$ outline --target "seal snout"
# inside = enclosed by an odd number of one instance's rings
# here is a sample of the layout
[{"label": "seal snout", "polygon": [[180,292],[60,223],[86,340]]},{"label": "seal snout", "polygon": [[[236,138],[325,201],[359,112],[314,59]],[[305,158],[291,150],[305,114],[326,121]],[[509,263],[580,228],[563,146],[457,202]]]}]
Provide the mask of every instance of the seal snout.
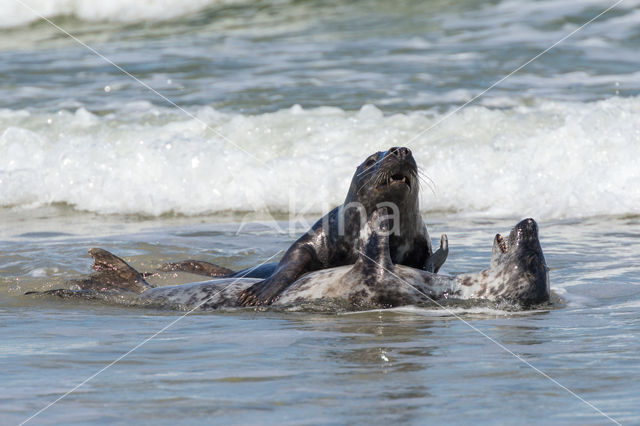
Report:
[{"label": "seal snout", "polygon": [[538,226],[534,219],[528,218],[521,221],[513,227],[508,237],[499,242],[499,246],[503,253],[517,249],[534,249],[539,246],[538,231]]},{"label": "seal snout", "polygon": [[499,250],[503,255],[521,246],[523,242],[527,247],[530,243],[538,241],[538,226],[534,219],[528,218],[521,221],[512,228],[507,238],[500,234],[496,234],[494,241],[494,247]]},{"label": "seal snout", "polygon": [[410,150],[405,147],[391,147],[384,155],[383,160],[380,166],[380,173],[382,177],[378,183],[377,188],[388,187],[399,185],[406,186],[410,191],[413,185],[413,179],[417,173],[417,166]]},{"label": "seal snout", "polygon": [[412,156],[411,150],[405,147],[392,147],[388,150],[387,155],[393,155],[399,158],[400,159],[404,159]]},{"label": "seal snout", "polygon": [[533,238],[537,239],[538,233],[538,228],[537,224],[534,219],[528,218],[521,221],[515,226],[513,231],[511,232],[517,234],[517,240],[519,241],[525,238],[529,239]]}]

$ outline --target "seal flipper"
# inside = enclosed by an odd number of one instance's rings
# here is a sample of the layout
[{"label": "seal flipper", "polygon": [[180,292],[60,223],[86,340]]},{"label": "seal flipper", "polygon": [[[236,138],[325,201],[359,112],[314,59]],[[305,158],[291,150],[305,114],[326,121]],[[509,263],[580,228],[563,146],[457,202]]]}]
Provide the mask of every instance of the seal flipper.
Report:
[{"label": "seal flipper", "polygon": [[370,216],[367,223],[361,232],[359,240],[358,259],[351,270],[355,271],[358,270],[365,273],[369,277],[373,276],[378,277],[383,276],[395,270],[390,253],[389,228],[390,230],[389,215],[389,211],[387,207],[381,207],[373,212]]},{"label": "seal flipper", "polygon": [[269,305],[278,299],[282,292],[305,273],[319,268],[310,268],[309,265],[313,263],[316,258],[315,252],[310,246],[306,244],[304,239],[308,238],[309,234],[305,234],[287,251],[270,276],[265,279],[254,284],[242,292],[239,297],[238,302],[239,306],[265,305]]},{"label": "seal flipper", "polygon": [[160,270],[168,272],[178,271],[214,277],[223,277],[237,273],[230,269],[222,267],[206,261],[188,260],[179,262],[174,262],[166,263],[161,266]]},{"label": "seal flipper", "polygon": [[445,262],[448,256],[449,251],[448,244],[448,238],[446,234],[441,235],[440,245],[439,249],[432,254],[427,260],[425,267],[425,270],[430,272],[437,273],[441,267]]},{"label": "seal flipper", "polygon": [[103,249],[97,248],[91,248],[88,253],[94,258],[94,262],[93,269],[97,272],[92,274],[88,278],[81,280],[72,280],[70,283],[77,286],[82,290],[105,291],[128,291],[137,293],[141,293],[154,287],[145,281],[142,275],[120,258],[109,252]]}]

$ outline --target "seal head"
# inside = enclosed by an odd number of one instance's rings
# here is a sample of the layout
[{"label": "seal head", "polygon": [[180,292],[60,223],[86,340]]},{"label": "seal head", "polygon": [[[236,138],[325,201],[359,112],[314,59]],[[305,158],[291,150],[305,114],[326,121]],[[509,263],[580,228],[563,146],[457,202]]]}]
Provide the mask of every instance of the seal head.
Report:
[{"label": "seal head", "polygon": [[356,169],[345,201],[345,205],[356,201],[365,207],[368,214],[372,213],[382,203],[386,204],[407,205],[413,207],[418,207],[418,198],[419,186],[417,165],[410,150],[404,147],[393,147],[385,152],[378,152],[371,155]]},{"label": "seal head", "polygon": [[506,239],[498,233],[494,239],[490,269],[498,276],[506,279],[506,285],[501,295],[505,299],[515,301],[525,305],[530,305],[548,301],[550,296],[549,272],[540,243],[538,235],[538,226],[533,219],[529,218],[521,221],[513,228]]}]

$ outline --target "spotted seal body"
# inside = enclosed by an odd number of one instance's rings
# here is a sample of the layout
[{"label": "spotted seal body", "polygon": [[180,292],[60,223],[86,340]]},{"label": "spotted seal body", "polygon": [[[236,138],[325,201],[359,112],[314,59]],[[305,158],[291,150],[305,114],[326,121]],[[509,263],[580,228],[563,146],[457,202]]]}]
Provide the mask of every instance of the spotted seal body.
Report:
[{"label": "spotted seal body", "polygon": [[167,269],[188,271],[213,276],[266,278],[243,291],[239,298],[242,305],[269,305],[283,295],[286,289],[305,273],[345,265],[353,265],[358,259],[358,249],[360,233],[370,214],[376,209],[384,205],[392,207],[394,218],[393,231],[389,239],[389,249],[391,258],[394,263],[437,273],[449,254],[445,235],[441,240],[441,246],[434,254],[428,232],[419,211],[419,185],[417,165],[409,148],[394,147],[371,155],[355,171],[344,203],[334,209],[316,223],[288,249],[278,264],[263,265],[257,270],[247,270],[232,274],[228,274],[215,265],[199,261],[186,261],[167,265]]},{"label": "spotted seal body", "polygon": [[[549,300],[550,292],[548,270],[538,238],[538,227],[533,219],[525,219],[516,225],[505,240],[500,234],[495,236],[490,267],[480,272],[453,276],[441,275],[403,265],[394,265],[390,256],[389,239],[380,231],[370,230],[371,234],[366,243],[361,248],[359,259],[353,267],[342,267],[318,271],[301,277],[277,300],[275,304],[289,305],[322,298],[339,299],[354,307],[388,307],[424,304],[445,298],[462,300],[479,299],[493,301],[503,300],[525,306],[542,303]],[[374,213],[368,227],[377,220]]]},{"label": "spotted seal body", "polygon": [[[281,294],[273,306],[288,306],[326,301],[348,309],[381,308],[428,303],[444,298],[465,300],[470,299],[503,300],[527,306],[550,300],[548,271],[538,238],[538,227],[533,219],[523,220],[514,227],[507,239],[497,235],[494,242],[490,267],[482,272],[453,276],[441,275],[403,265],[394,265],[391,256],[388,223],[377,209],[371,216],[358,249],[359,256],[354,265],[325,269],[309,273],[299,278]],[[225,278],[195,283],[154,288],[145,281],[143,277],[121,259],[101,249],[93,249],[89,251],[96,261],[94,267],[98,272],[86,279],[72,282],[74,290],[54,290],[46,293],[64,296],[76,296],[105,299],[123,303],[189,310],[193,309],[208,310],[241,306],[237,296],[260,280],[256,278]]]}]

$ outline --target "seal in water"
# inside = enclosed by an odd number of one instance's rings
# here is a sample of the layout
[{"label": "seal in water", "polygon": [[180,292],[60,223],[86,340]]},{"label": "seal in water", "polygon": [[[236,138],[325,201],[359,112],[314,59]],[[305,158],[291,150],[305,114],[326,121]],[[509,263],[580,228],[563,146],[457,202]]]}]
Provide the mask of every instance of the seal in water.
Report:
[{"label": "seal in water", "polygon": [[271,304],[302,275],[308,272],[345,265],[353,265],[358,259],[358,244],[360,232],[369,215],[378,207],[386,205],[392,207],[394,217],[393,232],[389,240],[391,258],[394,264],[400,264],[436,273],[445,261],[448,254],[448,243],[445,234],[441,238],[440,248],[433,254],[429,235],[419,211],[419,186],[417,165],[410,150],[404,147],[393,147],[386,151],[373,154],[357,167],[344,203],[334,209],[316,223],[288,249],[278,264],[263,265],[257,270],[244,270],[230,275],[221,268],[207,262],[193,260],[165,265],[164,270],[180,270],[218,277],[247,277],[266,278],[243,291],[239,298],[243,306]]},{"label": "seal in water", "polygon": [[[548,271],[538,237],[538,227],[533,219],[526,219],[517,224],[506,239],[499,234],[495,236],[490,267],[482,272],[451,276],[441,275],[403,265],[394,265],[391,255],[391,243],[388,220],[377,209],[371,216],[363,231],[358,250],[359,255],[354,265],[320,270],[305,274],[284,290],[273,306],[288,306],[305,305],[312,310],[314,301],[325,310],[328,305],[338,309],[356,310],[431,303],[440,299],[481,299],[493,301],[502,300],[526,307],[548,301],[550,296]],[[239,307],[238,294],[261,280],[254,278],[225,278],[196,283],[159,287],[150,286],[141,275],[120,258],[102,249],[91,249],[90,254],[94,257],[96,273],[88,278],[71,282],[75,290],[60,289],[43,292],[65,297],[70,296],[107,300],[112,302],[189,310],[194,309],[209,310],[227,307]]]}]

